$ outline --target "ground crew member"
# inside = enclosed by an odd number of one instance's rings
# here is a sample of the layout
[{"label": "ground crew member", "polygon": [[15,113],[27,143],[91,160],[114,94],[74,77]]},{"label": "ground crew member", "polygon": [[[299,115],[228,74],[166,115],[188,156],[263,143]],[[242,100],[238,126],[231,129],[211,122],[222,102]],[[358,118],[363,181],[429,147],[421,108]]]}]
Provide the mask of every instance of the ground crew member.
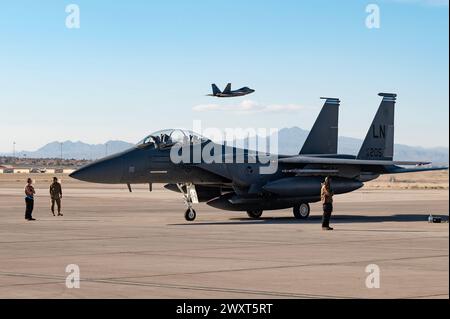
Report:
[{"label": "ground crew member", "polygon": [[57,177],[53,177],[53,182],[50,186],[49,190],[51,198],[51,210],[53,214],[54,217],[55,215],[55,210],[54,212],[55,205],[55,201],[57,205],[58,215],[59,216],[63,216],[62,212],[61,214],[61,209],[62,189],[61,185],[58,181]]},{"label": "ground crew member", "polygon": [[33,221],[35,220],[32,216],[33,209],[34,207],[34,200],[35,190],[32,184],[32,179],[28,177],[27,181],[27,185],[25,187],[25,193],[26,197],[25,198],[26,208],[25,215],[25,219],[29,221]]},{"label": "ground crew member", "polygon": [[326,177],[321,189],[321,199],[323,206],[323,210],[322,229],[325,230],[334,230],[329,225],[330,220],[333,209],[333,192],[331,188],[331,179],[330,177]]}]

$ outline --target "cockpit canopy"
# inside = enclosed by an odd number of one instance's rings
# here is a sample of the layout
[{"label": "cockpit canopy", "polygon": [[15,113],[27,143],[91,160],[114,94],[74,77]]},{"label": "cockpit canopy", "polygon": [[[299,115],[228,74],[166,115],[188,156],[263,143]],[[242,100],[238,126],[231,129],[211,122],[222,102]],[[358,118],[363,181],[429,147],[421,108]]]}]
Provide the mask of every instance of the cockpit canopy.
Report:
[{"label": "cockpit canopy", "polygon": [[137,147],[143,147],[152,146],[152,145],[156,148],[164,148],[171,147],[175,145],[191,145],[204,143],[210,140],[194,132],[188,130],[176,129],[167,129],[152,133],[136,144]]}]

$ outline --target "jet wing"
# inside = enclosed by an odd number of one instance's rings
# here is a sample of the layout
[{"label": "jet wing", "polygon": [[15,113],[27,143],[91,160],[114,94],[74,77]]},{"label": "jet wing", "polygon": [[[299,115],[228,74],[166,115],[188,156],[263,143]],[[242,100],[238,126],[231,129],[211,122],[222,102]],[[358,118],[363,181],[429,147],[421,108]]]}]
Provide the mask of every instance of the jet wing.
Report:
[{"label": "jet wing", "polygon": [[407,168],[396,166],[391,166],[393,167],[388,167],[386,171],[386,174],[390,174],[407,173],[422,172],[429,171],[446,170],[449,168],[446,166],[426,167],[419,167]]},{"label": "jet wing", "polygon": [[339,174],[339,170],[329,169],[288,169],[281,171],[284,173],[294,173],[298,176],[304,176],[302,175],[309,176],[326,176],[337,175]]},{"label": "jet wing", "polygon": [[424,162],[402,161],[376,160],[347,159],[335,158],[326,158],[303,156],[294,156],[290,157],[278,159],[278,163],[295,164],[313,164],[336,165],[358,165],[381,166],[399,165],[412,166],[418,166],[427,165],[432,162]]}]

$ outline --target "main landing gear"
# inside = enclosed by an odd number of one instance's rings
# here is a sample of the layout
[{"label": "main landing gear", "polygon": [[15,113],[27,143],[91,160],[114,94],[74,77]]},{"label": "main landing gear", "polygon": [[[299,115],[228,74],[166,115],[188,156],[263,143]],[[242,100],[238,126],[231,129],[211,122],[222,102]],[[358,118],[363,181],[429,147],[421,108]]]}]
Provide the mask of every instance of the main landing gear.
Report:
[{"label": "main landing gear", "polygon": [[194,221],[196,217],[196,212],[193,208],[193,204],[198,202],[198,198],[196,190],[194,184],[190,183],[184,184],[180,184],[181,183],[177,184],[177,186],[180,191],[183,195],[185,204],[187,206],[187,210],[185,212],[184,216],[187,222],[188,221]]},{"label": "main landing gear", "polygon": [[248,217],[254,219],[258,219],[262,216],[263,212],[263,210],[248,210],[247,213]]},{"label": "main landing gear", "polygon": [[293,209],[293,213],[296,219],[306,219],[309,217],[310,213],[310,205],[307,203],[301,203],[299,204],[294,206]]}]

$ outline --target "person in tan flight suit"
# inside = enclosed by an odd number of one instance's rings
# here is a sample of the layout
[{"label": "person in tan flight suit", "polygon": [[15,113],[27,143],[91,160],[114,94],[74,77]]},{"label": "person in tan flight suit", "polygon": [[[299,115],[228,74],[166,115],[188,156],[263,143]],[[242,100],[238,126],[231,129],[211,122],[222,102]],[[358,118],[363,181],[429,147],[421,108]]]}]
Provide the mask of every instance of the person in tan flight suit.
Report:
[{"label": "person in tan flight suit", "polygon": [[51,210],[53,214],[53,216],[55,216],[55,212],[54,210],[55,206],[55,202],[57,204],[58,216],[63,216],[62,212],[61,214],[61,209],[62,189],[61,185],[58,181],[57,177],[53,177],[53,182],[50,186],[49,193],[50,191],[51,201]]},{"label": "person in tan flight suit", "polygon": [[325,178],[325,182],[322,184],[321,193],[321,199],[323,206],[322,230],[334,230],[329,225],[330,220],[333,209],[333,192],[331,188],[331,179],[329,176]]}]

